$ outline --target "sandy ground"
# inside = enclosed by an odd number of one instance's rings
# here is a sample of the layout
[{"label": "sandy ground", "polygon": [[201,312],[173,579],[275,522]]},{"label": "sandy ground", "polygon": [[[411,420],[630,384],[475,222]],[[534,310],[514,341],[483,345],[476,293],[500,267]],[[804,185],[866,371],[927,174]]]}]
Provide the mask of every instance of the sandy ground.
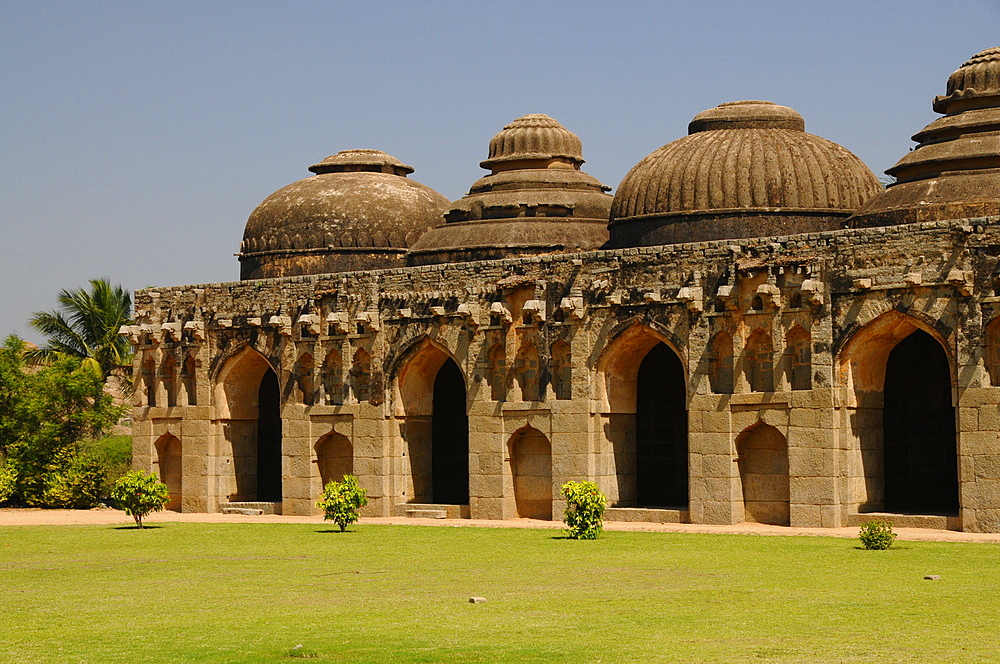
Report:
[{"label": "sandy ground", "polygon": [[[622,522],[605,522],[605,529],[610,531],[672,532],[769,535],[782,536],[824,536],[850,538],[857,537],[858,528],[796,528],[749,523],[724,526],[693,524],[665,524]],[[60,510],[0,508],[0,527],[31,525],[87,525],[132,524],[132,519],[120,511],[108,508],[98,508],[90,510]],[[361,524],[421,525],[445,527],[471,527],[560,529],[563,523],[528,519],[498,520],[444,519],[389,517],[385,518],[361,518]],[[322,516],[287,516],[269,515],[253,516],[226,514],[181,513],[165,511],[156,513],[145,519],[150,523],[181,522],[219,523],[302,523],[323,524]],[[914,541],[943,541],[1000,543],[1000,533],[970,533],[941,530],[909,528],[895,528],[899,540]]]}]

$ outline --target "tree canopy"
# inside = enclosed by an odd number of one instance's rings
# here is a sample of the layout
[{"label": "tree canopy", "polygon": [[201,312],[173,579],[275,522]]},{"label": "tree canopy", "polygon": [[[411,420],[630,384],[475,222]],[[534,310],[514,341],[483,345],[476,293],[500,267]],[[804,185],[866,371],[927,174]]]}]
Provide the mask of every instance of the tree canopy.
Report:
[{"label": "tree canopy", "polygon": [[132,304],[129,292],[119,285],[112,285],[108,279],[91,279],[89,290],[83,289],[61,290],[58,296],[59,309],[47,312],[35,312],[29,321],[30,325],[46,337],[46,346],[29,352],[33,358],[48,360],[67,356],[94,361],[99,368],[103,379],[132,362],[132,348],[128,339],[119,335],[119,328],[130,323],[132,314]]}]

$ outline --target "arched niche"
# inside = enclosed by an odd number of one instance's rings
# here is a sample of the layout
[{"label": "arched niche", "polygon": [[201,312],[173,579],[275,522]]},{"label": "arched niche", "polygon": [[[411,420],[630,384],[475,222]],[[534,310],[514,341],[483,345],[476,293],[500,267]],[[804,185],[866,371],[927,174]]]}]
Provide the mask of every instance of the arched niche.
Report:
[{"label": "arched niche", "polygon": [[181,441],[170,433],[166,433],[158,438],[153,445],[157,457],[154,462],[157,474],[162,482],[166,485],[170,497],[164,509],[181,511],[183,482],[182,447]]},{"label": "arched niche", "polygon": [[563,339],[558,339],[552,344],[550,352],[550,375],[553,394],[557,400],[567,400],[572,399],[572,376],[573,370],[571,345]]},{"label": "arched niche", "polygon": [[811,388],[811,335],[805,328],[796,324],[787,332],[785,340],[784,362],[785,380],[788,387],[793,390],[807,390]]},{"label": "arched niche", "polygon": [[314,447],[321,485],[325,487],[331,481],[342,481],[345,475],[353,475],[353,447],[350,440],[344,435],[332,431],[319,438]]},{"label": "arched niche", "polygon": [[737,461],[744,508],[744,521],[778,525],[790,525],[790,495],[788,449],[786,438],[775,428],[762,422],[758,422],[742,432],[736,439]]},{"label": "arched niche", "polygon": [[773,381],[774,376],[773,367],[773,348],[771,336],[765,331],[761,329],[757,329],[750,335],[745,344],[742,358],[744,382],[751,392],[770,392],[774,390]]},{"label": "arched niche", "polygon": [[552,472],[551,445],[547,437],[540,431],[528,425],[514,433],[510,438],[507,445],[517,517],[552,520]]}]

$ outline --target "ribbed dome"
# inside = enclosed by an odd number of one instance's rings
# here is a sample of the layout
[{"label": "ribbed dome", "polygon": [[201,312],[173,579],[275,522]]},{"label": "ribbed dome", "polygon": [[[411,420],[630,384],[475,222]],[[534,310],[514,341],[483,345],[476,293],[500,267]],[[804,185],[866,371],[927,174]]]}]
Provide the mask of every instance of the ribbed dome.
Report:
[{"label": "ribbed dome", "polygon": [[375,150],[346,150],[327,158],[309,169],[316,174],[280,189],[262,202],[249,217],[240,249],[241,279],[248,279],[349,271],[403,266],[406,249],[424,232],[439,223],[450,202],[439,193],[405,176],[414,170],[386,153]]},{"label": "ribbed dome", "polygon": [[842,227],[843,220],[880,189],[877,179],[862,161],[842,146],[804,131],[804,119],[793,109],[764,101],[743,101],[726,103],[698,114],[689,125],[689,135],[666,145],[641,160],[624,178],[611,205],[611,247],[639,246],[731,238],[756,237],[818,231]]},{"label": "ribbed dome", "polygon": [[882,194],[869,201],[850,221],[851,226],[873,226],[974,217],[1000,214],[1000,47],[979,52],[949,77],[946,95],[935,97],[933,110],[945,114],[911,137],[920,144],[885,172],[897,178]]},{"label": "ribbed dome", "polygon": [[950,114],[957,111],[954,107],[960,102],[987,97],[995,97],[1000,95],[1000,48],[995,47],[979,52],[949,76],[947,87],[947,95],[935,97],[933,108],[937,113]]},{"label": "ribbed dome", "polygon": [[596,249],[607,241],[607,220],[611,202],[607,187],[579,169],[583,161],[580,139],[554,119],[542,114],[524,115],[509,124],[490,141],[489,158],[480,165],[493,171],[473,184],[468,195],[452,204],[443,224],[427,232],[410,249],[406,261],[411,265],[494,259],[535,254]]},{"label": "ribbed dome", "polygon": [[582,154],[582,145],[578,136],[568,130],[556,120],[544,114],[528,114],[518,118],[506,126],[491,139],[489,146],[489,158],[479,163],[482,168],[497,171],[518,167],[510,163],[531,160],[566,160],[578,168],[584,161]]}]

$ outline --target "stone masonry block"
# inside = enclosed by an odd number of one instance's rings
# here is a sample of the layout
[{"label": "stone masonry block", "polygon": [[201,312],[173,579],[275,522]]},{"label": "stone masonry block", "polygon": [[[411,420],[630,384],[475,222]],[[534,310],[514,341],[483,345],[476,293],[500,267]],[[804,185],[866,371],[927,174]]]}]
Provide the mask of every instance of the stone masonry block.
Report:
[{"label": "stone masonry block", "polygon": [[733,454],[733,445],[729,434],[719,433],[693,433],[689,435],[689,452],[701,454]]},{"label": "stone masonry block", "polygon": [[702,455],[702,465],[704,476],[711,478],[727,478],[734,477],[738,472],[737,465],[733,456],[728,454],[719,454],[715,455]]},{"label": "stone masonry block", "polygon": [[822,518],[819,505],[793,503],[789,505],[789,514],[790,518],[789,525],[792,527],[821,527]]},{"label": "stone masonry block", "polygon": [[962,431],[970,431],[974,429],[981,431],[985,431],[1000,432],[1000,406],[993,404],[982,406],[976,409],[978,413],[978,422],[976,427],[971,427],[967,429],[963,427]]},{"label": "stone masonry block", "polygon": [[701,432],[707,433],[730,434],[731,428],[730,414],[727,410],[722,412],[701,412]]},{"label": "stone masonry block", "polygon": [[1000,436],[995,432],[961,432],[959,435],[959,449],[961,454],[966,455],[986,455],[1000,453]]},{"label": "stone masonry block", "polygon": [[835,455],[833,450],[795,447],[789,447],[788,451],[789,469],[789,476],[810,477],[833,477]]},{"label": "stone masonry block", "polygon": [[834,412],[832,408],[802,408],[791,410],[789,418],[790,427],[799,427],[831,430],[834,426]]},{"label": "stone masonry block", "polygon": [[973,457],[974,461],[974,469],[976,481],[983,479],[994,480],[1000,480],[1000,454],[993,454],[989,455],[977,455]]},{"label": "stone masonry block", "polygon": [[835,479],[831,477],[791,477],[789,481],[791,501],[798,504],[827,505],[835,504],[836,490]]}]

